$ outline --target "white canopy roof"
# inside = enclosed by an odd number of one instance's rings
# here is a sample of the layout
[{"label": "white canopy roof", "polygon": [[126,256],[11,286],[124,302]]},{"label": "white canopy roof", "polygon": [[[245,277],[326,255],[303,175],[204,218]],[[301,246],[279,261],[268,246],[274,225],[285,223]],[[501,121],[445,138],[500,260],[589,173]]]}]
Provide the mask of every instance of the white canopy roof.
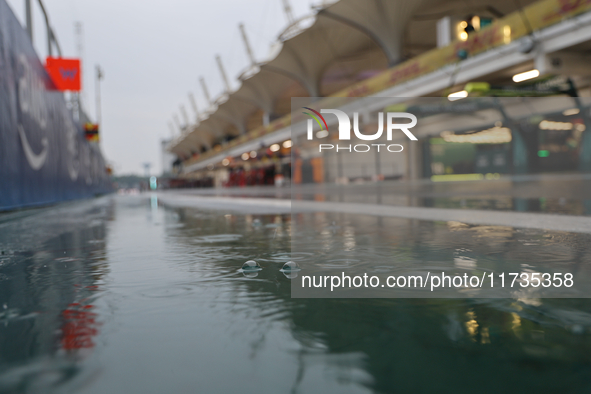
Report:
[{"label": "white canopy roof", "polygon": [[220,103],[215,111],[197,125],[190,126],[188,133],[172,142],[170,151],[185,159],[199,151],[210,149],[230,136],[239,135],[262,125],[269,119],[273,119],[290,113],[290,97],[320,97],[329,95],[358,81],[436,46],[436,21],[447,15],[459,15],[464,17],[472,13],[483,15],[500,16],[515,10],[516,5],[513,0],[498,0],[493,7],[488,0],[473,0],[468,4],[462,0],[341,0],[333,4],[316,10],[316,15],[301,18],[313,23],[307,28],[297,32],[297,24],[289,29],[289,34],[280,35],[281,47],[274,58],[257,66],[257,72],[241,79],[241,86]]}]

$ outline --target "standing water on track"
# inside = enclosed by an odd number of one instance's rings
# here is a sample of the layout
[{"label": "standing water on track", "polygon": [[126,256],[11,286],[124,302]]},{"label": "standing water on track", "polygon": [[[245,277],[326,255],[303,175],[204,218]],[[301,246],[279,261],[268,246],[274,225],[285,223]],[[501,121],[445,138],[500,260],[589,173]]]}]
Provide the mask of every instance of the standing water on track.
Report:
[{"label": "standing water on track", "polygon": [[[458,393],[477,386],[479,392],[499,393],[510,380],[514,391],[581,392],[591,389],[588,377],[591,372],[591,300],[565,299],[520,300],[510,299],[291,299],[290,283],[304,272],[307,259],[328,269],[363,263],[337,257],[291,252],[292,215],[256,215],[162,206],[156,196],[110,197],[62,206],[0,215],[0,392],[15,393],[75,392],[88,393],[238,392],[257,393],[372,393],[449,391]],[[402,255],[435,264],[434,255],[447,256],[461,266],[486,255],[468,249],[464,236],[434,238],[456,229],[435,223],[397,219],[385,227],[387,236],[369,238],[345,215],[335,218],[309,213],[307,237],[317,233],[318,247],[330,247],[330,235],[346,232],[347,247],[363,253],[372,261]],[[557,233],[547,237],[534,231],[525,234],[496,226],[472,226],[470,236],[488,246],[487,255],[499,259],[520,258],[509,254],[515,243],[536,242],[538,247],[555,246],[546,258],[560,264],[588,261],[584,246],[589,243],[586,235]],[[241,270],[244,263],[252,259],[263,269]],[[288,260],[303,271],[284,269]]]}]

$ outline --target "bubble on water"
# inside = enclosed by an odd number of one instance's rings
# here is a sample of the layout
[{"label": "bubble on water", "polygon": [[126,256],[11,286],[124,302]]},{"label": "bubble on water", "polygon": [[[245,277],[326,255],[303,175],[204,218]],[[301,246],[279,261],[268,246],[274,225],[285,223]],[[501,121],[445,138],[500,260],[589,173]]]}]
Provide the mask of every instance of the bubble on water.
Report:
[{"label": "bubble on water", "polygon": [[281,270],[285,277],[289,279],[293,279],[298,277],[298,272],[296,271],[285,271]]},{"label": "bubble on water", "polygon": [[256,261],[252,260],[247,260],[242,266],[241,271],[244,272],[254,272],[262,270],[262,268]]},{"label": "bubble on water", "polygon": [[296,272],[301,270],[301,269],[298,265],[298,264],[292,261],[289,261],[285,263],[280,271],[289,273],[290,272]]},{"label": "bubble on water", "polygon": [[253,278],[257,277],[259,273],[256,271],[245,271],[243,270],[242,272],[244,276],[244,277],[249,278]]}]

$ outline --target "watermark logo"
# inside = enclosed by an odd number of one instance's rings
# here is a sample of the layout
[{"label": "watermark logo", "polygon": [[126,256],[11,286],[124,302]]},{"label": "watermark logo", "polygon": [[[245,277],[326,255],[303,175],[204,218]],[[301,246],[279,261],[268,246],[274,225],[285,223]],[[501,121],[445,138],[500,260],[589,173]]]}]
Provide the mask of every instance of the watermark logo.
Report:
[{"label": "watermark logo", "polygon": [[[340,110],[332,109],[321,109],[320,112],[308,107],[302,107],[311,112],[302,112],[312,118],[307,121],[307,140],[314,140],[314,120],[320,127],[322,133],[326,130],[324,136],[328,135],[328,126],[326,121],[322,114],[332,114],[336,116],[338,121],[338,139],[342,141],[352,140],[351,130],[353,130],[354,136],[360,140],[365,141],[375,141],[382,137],[385,129],[386,132],[386,140],[391,141],[395,131],[402,131],[410,141],[417,141],[416,136],[409,130],[417,124],[417,119],[415,115],[405,112],[378,112],[378,130],[373,134],[364,134],[359,131],[359,112],[353,112],[353,125],[348,114]],[[336,152],[343,150],[359,152],[367,152],[371,150],[371,146],[376,147],[379,153],[381,147],[386,146],[386,144],[362,144],[351,146],[340,147],[339,145],[327,144],[319,144],[320,153],[324,150],[336,149]],[[397,144],[387,145],[388,152],[399,152],[403,150],[402,145]],[[409,121],[400,123],[400,119]],[[391,147],[396,147],[396,150],[392,150]]]},{"label": "watermark logo", "polygon": [[[307,107],[302,107],[314,113],[315,115],[312,114],[308,112],[302,112],[305,114],[309,116],[315,120],[318,124],[320,127],[321,131],[325,130],[328,131],[328,127],[326,121],[322,115],[317,111],[311,108]],[[313,139],[311,138],[312,128],[313,130],[312,124],[312,120],[311,118],[308,122],[308,139]],[[325,129],[324,130],[322,124],[323,123],[325,127]],[[322,120],[322,123],[319,121]]]}]

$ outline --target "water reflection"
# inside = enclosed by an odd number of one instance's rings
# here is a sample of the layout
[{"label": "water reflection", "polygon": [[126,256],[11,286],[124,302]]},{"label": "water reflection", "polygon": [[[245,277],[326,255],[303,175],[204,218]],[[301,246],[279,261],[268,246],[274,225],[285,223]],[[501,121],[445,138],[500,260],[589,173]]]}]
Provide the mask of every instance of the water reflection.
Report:
[{"label": "water reflection", "polygon": [[586,263],[591,255],[589,247],[591,235],[515,228],[504,226],[474,225],[458,222],[436,222],[377,217],[368,215],[349,215],[337,213],[327,213],[321,218],[313,214],[294,214],[298,229],[292,245],[294,251],[310,253],[312,257],[307,259],[307,268],[330,275],[345,270],[350,274],[378,272],[388,272],[394,275],[447,271],[445,273],[470,274],[489,272],[540,272],[562,271],[575,274],[580,281],[589,277]]},{"label": "water reflection", "polygon": [[0,274],[3,279],[0,283],[0,361],[0,392],[37,392],[58,386],[71,379],[80,372],[79,360],[94,346],[94,339],[98,333],[98,316],[94,313],[93,301],[100,290],[102,280],[108,269],[105,253],[106,222],[112,217],[112,206],[104,201],[96,204],[77,204],[67,208],[59,207],[1,216],[0,229]]},{"label": "water reflection", "polygon": [[[583,392],[589,389],[591,338],[591,304],[590,300],[514,299],[292,299],[290,278],[281,269],[288,260],[297,263],[305,273],[310,260],[334,270],[368,264],[377,270],[391,268],[384,260],[410,264],[451,265],[461,271],[511,261],[535,269],[537,264],[550,264],[584,272],[590,257],[588,236],[534,231],[495,226],[472,226],[457,222],[437,223],[337,214],[267,215],[239,215],[185,208],[166,208],[149,197],[117,197],[114,203],[82,204],[80,210],[48,208],[43,215],[12,218],[0,217],[0,272],[4,279],[0,281],[0,392],[49,392],[56,388],[68,392],[280,392],[356,393],[502,391],[510,381],[512,391]],[[314,250],[291,250],[294,228],[306,228],[299,239],[314,245]],[[248,260],[255,260],[262,268],[254,278],[237,271]],[[92,376],[84,384],[70,385],[82,376]]]},{"label": "water reflection", "polygon": [[[495,393],[505,389],[507,381],[513,381],[515,390],[578,391],[589,386],[584,376],[591,371],[591,365],[587,355],[591,348],[591,305],[588,300],[476,299],[465,300],[371,299],[291,299],[289,280],[278,275],[278,256],[284,256],[290,246],[286,241],[277,243],[271,231],[258,232],[252,228],[252,218],[242,220],[239,215],[232,215],[231,231],[245,234],[243,239],[230,249],[235,255],[228,258],[223,250],[218,259],[209,259],[211,269],[216,265],[220,274],[239,265],[238,258],[255,256],[266,264],[255,280],[235,281],[229,277],[223,280],[243,296],[233,301],[234,308],[243,304],[251,314],[256,308],[262,321],[285,322],[300,345],[297,355],[298,370],[291,383],[290,392],[303,391],[314,380],[318,366],[331,366],[335,372],[328,392],[339,392],[338,380],[352,391],[391,392],[429,392],[445,386],[445,392],[460,392],[479,383],[478,391]],[[448,260],[460,269],[473,269],[479,265],[524,259],[541,263],[558,264],[577,270],[589,257],[589,236],[560,233],[548,233],[497,226],[471,226],[461,223],[434,223],[353,215],[305,214],[294,216],[299,225],[306,225],[301,242],[327,248],[327,253],[312,254],[309,250],[294,249],[293,260],[312,261],[339,269],[363,263],[363,259],[333,257],[339,251],[355,252],[373,261],[394,256],[397,261],[422,261],[437,266],[442,260]],[[181,229],[172,229],[175,239],[190,245],[194,236],[204,231],[228,231],[228,221],[218,226],[211,216],[206,226],[194,220],[189,208],[178,215],[188,220]],[[283,216],[283,232],[291,234],[294,223]],[[259,216],[262,227],[276,220],[274,216]],[[273,332],[265,327],[259,335],[262,339]],[[255,341],[251,344],[255,353],[262,346]],[[262,248],[250,248],[256,243]]]},{"label": "water reflection", "polygon": [[443,208],[538,212],[573,215],[591,215],[591,191],[587,175],[570,174],[562,176],[549,175],[516,177],[490,181],[440,182],[419,181],[415,182],[371,182],[366,184],[334,185],[310,185],[298,186],[293,191],[293,200],[318,200],[319,194],[326,201],[402,206],[413,206]]},{"label": "water reflection", "polygon": [[91,304],[82,305],[79,303],[72,303],[62,312],[63,324],[61,329],[62,333],[62,337],[61,344],[63,349],[68,350],[73,350],[77,349],[90,348],[94,347],[93,337],[97,335],[98,331],[97,326],[97,315],[93,312],[94,306]]}]

